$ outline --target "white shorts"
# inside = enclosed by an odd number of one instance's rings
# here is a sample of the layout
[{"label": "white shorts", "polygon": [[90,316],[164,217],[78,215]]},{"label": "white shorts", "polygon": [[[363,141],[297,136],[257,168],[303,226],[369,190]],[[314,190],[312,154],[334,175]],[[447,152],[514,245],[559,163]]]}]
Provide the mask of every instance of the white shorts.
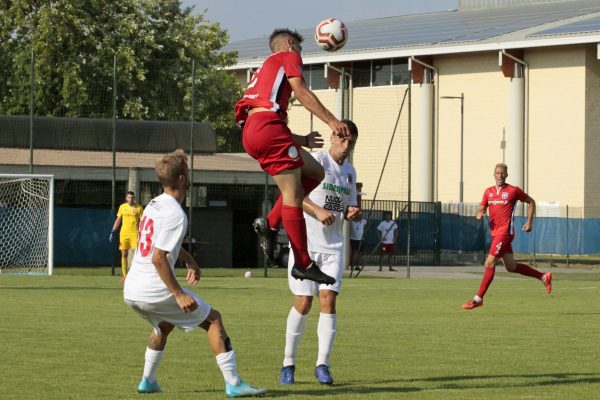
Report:
[{"label": "white shorts", "polygon": [[154,331],[157,336],[161,336],[161,331],[158,324],[162,322],[167,322],[187,332],[191,331],[200,325],[208,316],[211,310],[211,306],[187,288],[182,289],[188,295],[194,298],[198,305],[198,308],[192,312],[186,313],[180,308],[174,297],[171,297],[163,301],[154,303],[141,302],[125,299],[125,303],[135,311],[139,315],[150,323],[154,327]]},{"label": "white shorts", "polygon": [[320,290],[331,290],[340,293],[341,283],[343,268],[343,258],[342,254],[326,254],[309,251],[310,258],[316,262],[324,273],[335,278],[337,283],[330,285],[320,285],[315,282],[307,280],[300,280],[296,279],[291,276],[291,271],[294,264],[294,258],[293,253],[290,248],[288,268],[288,281],[291,292],[295,295],[304,296],[316,296]]}]

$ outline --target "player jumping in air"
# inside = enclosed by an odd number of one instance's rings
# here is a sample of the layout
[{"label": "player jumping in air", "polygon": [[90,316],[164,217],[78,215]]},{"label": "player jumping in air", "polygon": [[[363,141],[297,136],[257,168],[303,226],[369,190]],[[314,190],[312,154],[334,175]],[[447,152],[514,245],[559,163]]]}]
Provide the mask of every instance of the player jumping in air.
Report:
[{"label": "player jumping in air", "polygon": [[190,185],[187,155],[180,150],[162,157],[157,163],[156,172],[165,192],[152,200],[147,206],[140,223],[140,233],[139,244],[133,260],[131,269],[124,286],[124,298],[126,303],[140,316],[151,324],[154,328],[149,338],[145,356],[143,376],[138,386],[138,393],[152,393],[161,391],[156,378],[157,368],[164,355],[167,338],[175,326],[187,332],[199,326],[207,331],[209,344],[225,380],[227,397],[247,397],[266,393],[266,390],[253,387],[240,379],[237,369],[235,352],[223,325],[220,313],[191,291],[181,287],[174,274],[174,263],[178,259],[185,263],[187,268],[187,283],[196,284],[200,278],[200,270],[193,257],[181,247],[187,228],[187,218],[181,206],[186,192]]},{"label": "player jumping in air", "polygon": [[308,248],[311,258],[318,262],[325,273],[336,278],[336,283],[332,285],[319,285],[314,282],[292,279],[293,255],[290,255],[288,270],[289,286],[295,297],[294,304],[287,317],[285,355],[280,377],[280,384],[293,384],[297,349],[305,329],[308,314],[311,308],[313,296],[319,294],[320,314],[317,330],[318,340],[318,356],[316,364],[315,375],[321,384],[332,384],[333,380],[329,370],[329,358],[332,351],[336,333],[336,297],[340,291],[343,266],[344,241],[343,226],[343,219],[354,220],[360,218],[360,210],[357,206],[356,175],[354,167],[346,161],[356,143],[358,132],[355,124],[348,120],[344,120],[350,128],[351,135],[345,138],[332,133],[330,150],[313,153],[314,158],[323,166],[326,172],[324,181],[304,199],[303,206],[305,213],[308,236]]},{"label": "player jumping in air", "polygon": [[292,134],[286,123],[288,103],[292,92],[297,100],[309,111],[326,123],[336,135],[347,137],[350,133],[347,125],[337,119],[322,104],[306,84],[303,77],[303,65],[301,55],[301,43],[303,39],[297,32],[286,29],[277,29],[270,36],[269,43],[272,53],[255,72],[243,97],[235,106],[236,123],[243,127],[242,136],[245,151],[260,163],[262,169],[272,176],[282,194],[269,214],[267,220],[257,219],[254,224],[254,228],[260,236],[261,246],[272,264],[275,235],[282,221],[290,241],[296,263],[292,270],[292,276],[297,279],[305,279],[326,284],[334,284],[336,280],[320,271],[319,265],[311,260],[307,250],[306,227],[302,207],[303,200],[324,178],[323,168],[300,145],[310,146],[311,136],[300,136]]},{"label": "player jumping in air", "polygon": [[120,205],[112,230],[109,236],[109,240],[111,243],[120,225],[122,225],[119,235],[119,249],[121,252],[121,260],[122,272],[121,281],[124,281],[127,274],[128,260],[128,253],[129,249],[136,250],[138,239],[138,229],[141,216],[143,212],[143,207],[135,202],[135,195],[133,191],[128,191],[125,198],[126,202]]},{"label": "player jumping in air", "polygon": [[552,289],[552,276],[550,272],[542,273],[523,263],[516,263],[514,259],[511,244],[514,237],[514,223],[513,219],[515,206],[518,200],[528,204],[527,220],[522,229],[530,233],[535,212],[535,201],[518,187],[507,184],[506,179],[508,175],[506,164],[500,163],[495,166],[494,173],[496,185],[485,190],[476,219],[482,219],[487,209],[489,214],[492,242],[489,254],[485,262],[485,272],[477,295],[463,306],[464,310],[483,306],[483,298],[494,277],[496,261],[502,260],[507,271],[517,273],[538,279],[544,283],[547,293],[550,294]]}]

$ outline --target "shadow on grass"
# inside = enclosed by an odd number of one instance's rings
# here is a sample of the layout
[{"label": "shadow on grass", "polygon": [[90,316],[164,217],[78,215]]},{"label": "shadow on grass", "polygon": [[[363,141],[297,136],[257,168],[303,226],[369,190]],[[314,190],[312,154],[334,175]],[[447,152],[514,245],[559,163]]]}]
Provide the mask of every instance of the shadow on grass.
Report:
[{"label": "shadow on grass", "polygon": [[[393,394],[417,392],[423,391],[488,389],[555,386],[553,385],[591,384],[600,383],[600,373],[553,373],[551,374],[513,374],[458,376],[447,376],[424,378],[406,378],[394,380],[380,380],[367,382],[359,380],[336,383],[331,386],[325,386],[315,387],[314,384],[301,382],[294,385],[271,387],[266,397],[292,397],[301,395],[312,396],[326,396],[350,394]],[[419,382],[428,383],[438,383],[431,386],[419,387],[414,385]],[[510,383],[510,379],[527,379],[527,382]],[[496,382],[477,383],[482,380],[499,380]],[[410,386],[402,386],[406,383]]]}]

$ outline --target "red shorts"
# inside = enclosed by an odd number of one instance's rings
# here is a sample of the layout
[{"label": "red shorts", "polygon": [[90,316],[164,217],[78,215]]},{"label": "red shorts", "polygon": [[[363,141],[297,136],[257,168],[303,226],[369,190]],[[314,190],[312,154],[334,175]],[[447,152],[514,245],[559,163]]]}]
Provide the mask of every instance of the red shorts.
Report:
[{"label": "red shorts", "polygon": [[492,237],[492,242],[489,254],[497,258],[501,258],[505,254],[512,254],[513,252],[511,243],[515,235],[501,235],[499,236]]},{"label": "red shorts", "polygon": [[250,156],[258,161],[262,169],[270,175],[274,176],[285,170],[290,170],[302,167],[304,163],[300,154],[300,147],[293,140],[292,135],[290,130],[283,120],[280,119],[278,115],[272,112],[256,112],[248,118],[244,126],[242,134],[243,146],[246,151]]},{"label": "red shorts", "polygon": [[393,254],[395,249],[394,244],[392,243],[388,243],[390,244],[383,243],[381,247],[381,249],[382,253]]}]

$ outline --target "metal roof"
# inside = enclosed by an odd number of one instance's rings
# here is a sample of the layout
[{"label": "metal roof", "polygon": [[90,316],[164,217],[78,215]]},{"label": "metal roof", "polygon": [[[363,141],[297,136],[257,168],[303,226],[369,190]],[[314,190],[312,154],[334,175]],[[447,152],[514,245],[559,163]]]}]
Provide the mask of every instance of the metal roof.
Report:
[{"label": "metal roof", "polygon": [[[553,35],[558,36],[570,35],[569,44],[573,39],[573,35],[582,32],[598,31],[600,15],[600,0],[579,0],[544,4],[534,4],[486,9],[450,11],[389,17],[345,22],[349,32],[349,40],[344,48],[334,53],[327,53],[318,48],[313,40],[315,28],[301,29],[297,31],[305,37],[303,45],[303,60],[308,64],[313,62],[336,61],[383,58],[387,54],[393,56],[448,53],[455,52],[458,46],[463,51],[475,51],[483,49],[502,47],[502,43],[512,46],[521,46],[521,42],[527,42]],[[267,37],[261,37],[230,43],[224,50],[238,50],[238,65],[232,68],[241,68],[259,63],[270,53]],[[566,44],[563,40],[557,44]]]}]

